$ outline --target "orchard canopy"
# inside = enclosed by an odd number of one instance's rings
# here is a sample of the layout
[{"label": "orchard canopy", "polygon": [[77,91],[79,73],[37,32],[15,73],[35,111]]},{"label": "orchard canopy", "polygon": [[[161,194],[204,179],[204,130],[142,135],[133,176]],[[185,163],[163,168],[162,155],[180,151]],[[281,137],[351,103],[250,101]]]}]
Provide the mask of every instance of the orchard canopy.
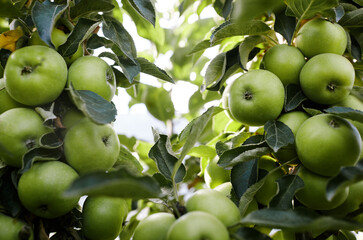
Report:
[{"label": "orchard canopy", "polygon": [[[242,240],[358,239],[362,237],[363,223],[363,0],[84,0],[0,0],[0,239],[82,239],[187,240],[195,239]],[[136,108],[144,110],[143,121],[133,121],[131,112]]]}]

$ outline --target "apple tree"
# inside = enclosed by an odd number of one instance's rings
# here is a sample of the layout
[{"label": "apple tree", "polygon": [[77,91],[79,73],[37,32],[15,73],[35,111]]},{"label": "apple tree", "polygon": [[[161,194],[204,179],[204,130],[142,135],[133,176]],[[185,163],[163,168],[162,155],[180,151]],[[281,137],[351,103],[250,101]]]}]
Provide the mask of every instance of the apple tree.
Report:
[{"label": "apple tree", "polygon": [[[0,0],[0,239],[72,239],[79,240],[120,239],[215,240],[265,239],[284,240],[297,239],[357,239],[363,230],[363,16],[363,2],[359,0],[178,0],[171,10],[161,10],[164,1],[158,0]],[[127,96],[129,109],[142,104],[151,117],[165,126],[165,131],[150,129],[154,139],[150,141],[116,130],[117,98],[120,94]],[[188,113],[179,113],[172,93],[181,82],[190,85],[194,91],[191,96],[180,99],[188,105]],[[179,130],[176,123],[181,120],[187,123]]]}]

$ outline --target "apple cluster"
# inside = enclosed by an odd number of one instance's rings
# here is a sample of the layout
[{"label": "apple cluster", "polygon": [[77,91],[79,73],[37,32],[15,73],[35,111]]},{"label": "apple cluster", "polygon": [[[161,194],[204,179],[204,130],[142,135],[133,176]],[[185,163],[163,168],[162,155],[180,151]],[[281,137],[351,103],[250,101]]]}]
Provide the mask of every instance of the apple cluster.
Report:
[{"label": "apple cluster", "polygon": [[176,219],[173,214],[164,212],[155,213],[141,220],[136,229],[133,238],[135,240],[158,240],[162,239],[171,240],[207,239],[214,240],[229,240],[229,231],[226,229],[235,225],[239,222],[241,216],[238,208],[232,200],[221,192],[211,189],[202,189],[197,191],[186,200],[185,206],[187,212]]},{"label": "apple cluster", "polygon": [[[17,49],[9,56],[4,69],[4,78],[0,80],[0,161],[18,172],[15,183],[19,199],[22,205],[32,216],[48,219],[58,218],[68,213],[78,205],[80,197],[65,197],[63,193],[75,179],[84,174],[97,171],[105,172],[111,169],[118,159],[120,148],[118,136],[112,125],[95,123],[92,119],[83,114],[82,109],[78,109],[71,94],[69,89],[91,91],[97,94],[105,100],[110,102],[115,94],[116,82],[113,70],[105,61],[98,57],[89,55],[83,56],[82,46],[72,57],[64,58],[56,51],[59,45],[66,41],[67,35],[59,29],[54,29],[52,33],[52,42],[56,49],[49,47],[41,40],[37,32],[32,33],[28,46]],[[128,202],[122,198],[102,197],[87,197],[84,203],[82,214],[83,234],[89,239],[115,239],[121,231],[122,223],[128,212]],[[61,145],[61,156],[55,160],[51,157],[25,159],[27,154],[43,146],[42,138],[51,134],[57,137]],[[13,221],[12,228],[0,229],[0,239],[16,239],[10,236],[18,234],[25,224],[20,221],[16,221],[6,215],[0,214],[0,226],[10,226],[4,222]],[[55,123],[50,126],[46,125],[44,117],[41,113],[45,106],[54,106],[58,104],[63,106],[62,114],[56,117]],[[26,161],[31,162],[31,167],[25,165]]]},{"label": "apple cluster", "polygon": [[[358,183],[342,190],[330,201],[326,200],[325,189],[330,178],[337,175],[342,167],[355,165],[363,156],[362,146],[363,124],[357,121],[348,120],[337,115],[325,113],[323,110],[335,106],[340,106],[363,111],[363,102],[352,94],[355,78],[355,72],[352,62],[344,55],[347,44],[347,36],[344,29],[340,25],[321,18],[315,18],[308,21],[299,29],[292,45],[281,44],[275,45],[267,50],[263,56],[260,69],[250,70],[227,85],[223,93],[222,102],[227,114],[230,118],[247,126],[262,126],[268,121],[277,120],[289,127],[294,136],[294,143],[281,148],[277,151],[272,153],[272,157],[264,156],[265,159],[260,159],[260,167],[267,171],[274,169],[278,165],[286,163],[295,166],[296,173],[305,182],[305,187],[297,192],[295,196],[303,205],[316,210],[329,210],[342,206],[346,206],[345,201],[354,202],[347,207],[343,207],[346,214],[351,211],[356,210],[363,201],[362,197],[357,198],[357,188],[363,183]],[[285,111],[284,107],[287,88],[291,85],[298,86],[304,95],[307,103],[322,110],[308,111],[302,105],[290,111]],[[277,191],[275,180],[286,173],[274,171],[264,185],[271,183],[269,187],[265,186],[262,194],[256,193],[255,198],[260,204],[267,205]]]}]

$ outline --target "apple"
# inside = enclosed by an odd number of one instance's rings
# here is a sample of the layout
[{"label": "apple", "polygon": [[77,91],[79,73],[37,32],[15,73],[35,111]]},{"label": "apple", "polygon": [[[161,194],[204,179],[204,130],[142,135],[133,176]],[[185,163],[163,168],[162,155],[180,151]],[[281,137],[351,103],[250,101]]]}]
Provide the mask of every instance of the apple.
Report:
[{"label": "apple", "polygon": [[355,71],[353,66],[349,60],[342,56],[331,53],[324,53],[316,56],[312,58],[305,64],[300,73],[300,85],[303,92],[309,99],[317,103],[331,105],[341,101],[348,96],[354,84],[355,76]]},{"label": "apple", "polygon": [[343,27],[336,23],[332,23],[326,20],[322,19],[314,19],[309,21],[302,26],[298,32],[295,41],[296,47],[300,49],[303,54],[308,58],[310,58],[316,55],[324,53],[333,53],[341,55],[344,53],[347,46],[347,36],[345,31]]},{"label": "apple", "polygon": [[230,119],[234,121],[238,121],[233,116],[230,110],[229,104],[229,100],[230,90],[232,85],[232,81],[231,83],[227,84],[222,94],[222,96],[221,100],[222,106],[226,114]]},{"label": "apple", "polygon": [[85,119],[85,115],[82,112],[75,108],[71,108],[62,116],[61,121],[64,127],[68,129],[75,125],[80,121],[84,119]]},{"label": "apple", "polygon": [[14,100],[8,93],[5,88],[5,80],[6,79],[2,78],[0,80],[0,114],[10,109],[20,107],[24,107],[24,105]]},{"label": "apple", "polygon": [[[58,50],[58,47],[66,42],[68,35],[61,30],[57,28],[54,28],[51,33],[51,41],[53,44],[56,50]],[[37,45],[48,46],[40,37],[37,31],[35,31],[31,36],[29,40],[29,44],[32,45]],[[72,56],[64,58],[67,64],[68,65],[72,64],[75,60],[82,56],[83,56],[83,49],[81,45],[79,45],[76,52]]]},{"label": "apple", "polygon": [[223,183],[230,181],[230,176],[231,170],[227,170],[217,165],[218,159],[219,158],[213,158],[212,160],[211,158],[207,165],[204,172],[204,178],[205,182],[209,188],[214,188]]},{"label": "apple", "polygon": [[111,124],[100,125],[95,123],[88,118],[85,118],[70,128],[65,135],[64,140],[64,152],[66,160],[69,164],[81,174],[94,171],[107,171],[114,165],[118,158],[120,149],[120,145],[117,133],[116,133]]},{"label": "apple", "polygon": [[303,166],[300,166],[299,170],[297,175],[304,181],[304,187],[296,192],[295,195],[299,202],[300,202],[307,207],[316,210],[327,210],[335,208],[341,204],[347,199],[349,191],[348,187],[338,192],[331,201],[328,201],[325,194],[327,185],[330,178],[313,173]]},{"label": "apple", "polygon": [[302,123],[296,134],[296,148],[299,159],[306,168],[315,173],[325,176],[333,176],[337,174],[342,166],[354,166],[358,160],[361,153],[362,145],[360,136],[358,130],[347,120],[337,116],[329,114],[320,114],[311,117]]},{"label": "apple", "polygon": [[231,87],[228,101],[228,105],[233,118],[249,126],[260,126],[265,124],[269,120],[276,119],[280,114],[283,108],[284,102],[284,86],[278,77],[274,74],[266,70],[256,69],[258,70],[252,70],[244,74],[233,82]]},{"label": "apple", "polygon": [[[306,112],[300,111],[293,111],[282,114],[277,120],[285,124],[290,128],[294,135],[295,137],[297,131],[302,123],[310,117]],[[277,158],[280,163],[284,163],[296,158],[297,161],[297,155],[296,150],[295,143],[294,143],[279,149],[277,152],[273,153],[273,156]]]},{"label": "apple", "polygon": [[[192,211],[194,212],[189,212],[179,218],[171,225],[167,235],[167,240],[200,240],[204,239],[213,240],[229,240],[229,234],[227,229],[225,225],[217,218],[212,214],[200,211]],[[216,209],[216,206],[213,207]]]},{"label": "apple", "polygon": [[228,227],[238,223],[241,217],[238,207],[226,196],[220,192],[212,189],[202,189],[197,191],[187,200],[185,205],[188,212],[199,211],[206,212],[213,215],[219,219],[224,225]]},{"label": "apple", "polygon": [[92,240],[114,240],[120,233],[122,229],[122,225],[128,213],[128,205],[125,199],[115,197],[101,196],[94,196],[90,197],[87,197],[84,203],[82,210],[82,230],[87,239]]},{"label": "apple", "polygon": [[169,213],[162,212],[158,212],[151,215],[140,221],[140,222],[136,228],[134,233],[133,240],[166,240],[167,238],[167,234],[170,227],[176,220],[173,214]]},{"label": "apple", "polygon": [[31,106],[37,106],[52,102],[62,93],[67,81],[67,66],[65,61],[59,53],[49,47],[41,46],[27,46],[14,51],[10,56],[6,64],[4,71],[6,89],[11,97],[20,103]]},{"label": "apple", "polygon": [[[278,185],[276,181],[277,179],[281,178],[284,174],[283,170],[279,169],[269,175],[260,189],[256,192],[255,197],[256,201],[259,203],[267,206],[274,196],[277,194],[278,190]],[[279,166],[279,164],[271,157],[266,155],[264,156],[263,156],[259,159],[258,164],[259,169],[261,169],[265,170],[269,172]]]},{"label": "apple", "polygon": [[94,56],[83,56],[74,61],[69,68],[67,86],[70,87],[71,83],[76,90],[88,90],[92,91],[96,93],[108,101],[111,101],[115,94],[116,88],[116,80],[115,75],[111,67],[105,61],[98,57]]},{"label": "apple", "polygon": [[43,119],[37,112],[32,109],[28,108],[13,108],[8,110],[0,115],[0,157],[5,164],[14,167],[21,168],[23,155],[29,150],[39,146],[39,139],[45,134],[52,130],[43,125]]},{"label": "apple", "polygon": [[0,213],[0,239],[7,240],[33,240],[34,238],[32,229],[24,222],[20,220]]},{"label": "apple", "polygon": [[75,207],[76,207],[80,197],[64,198],[63,193],[78,176],[77,172],[70,166],[60,161],[42,161],[34,163],[30,170],[26,171],[20,178],[18,184],[18,192],[19,198],[24,207],[35,215],[43,218],[52,219],[62,216],[69,212]]},{"label": "apple", "polygon": [[306,61],[304,56],[298,48],[284,44],[280,44],[272,47],[273,48],[268,49],[263,58],[262,62],[264,69],[270,71],[276,75],[280,79],[284,86],[291,84],[299,84],[299,76],[300,72]]}]

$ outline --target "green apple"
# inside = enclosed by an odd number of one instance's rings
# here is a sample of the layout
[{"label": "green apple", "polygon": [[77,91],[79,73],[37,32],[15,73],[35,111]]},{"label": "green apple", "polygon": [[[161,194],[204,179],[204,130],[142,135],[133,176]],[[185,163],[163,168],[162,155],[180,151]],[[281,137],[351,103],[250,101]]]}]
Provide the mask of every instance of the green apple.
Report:
[{"label": "green apple", "polygon": [[252,126],[259,126],[264,125],[267,121],[275,119],[279,116],[283,108],[284,102],[284,86],[278,77],[274,74],[266,70],[256,69],[258,70],[252,70],[244,74],[233,82],[231,87],[228,101],[228,105],[231,113],[234,118],[242,123]]},{"label": "green apple", "polygon": [[176,220],[173,214],[169,213],[161,212],[157,213],[155,213],[151,215],[140,221],[140,222],[136,228],[134,233],[133,240],[166,240],[167,238],[167,234],[170,227],[175,221]]},{"label": "green apple", "polygon": [[49,219],[60,217],[71,211],[75,207],[76,207],[80,197],[64,198],[63,193],[78,176],[77,172],[70,166],[60,161],[44,161],[42,162],[36,162],[31,169],[27,171],[20,177],[18,185],[18,192],[19,198],[24,207],[37,216]]},{"label": "green apple", "polygon": [[39,146],[39,140],[41,136],[51,131],[51,129],[47,128],[43,125],[43,120],[41,116],[36,112],[32,109],[28,108],[14,108],[9,110],[8,110],[0,115],[0,157],[5,164],[14,167],[21,168],[23,155],[29,150]]},{"label": "green apple", "polygon": [[212,160],[211,158],[207,165],[204,172],[204,178],[205,182],[209,188],[214,188],[223,183],[230,181],[230,176],[231,170],[227,170],[217,165],[218,159],[220,158],[213,158]]},{"label": "green apple", "polygon": [[94,56],[84,56],[79,58],[74,62],[72,64],[69,69],[67,86],[70,87],[71,83],[76,90],[91,90],[110,102],[115,94],[116,88],[116,82],[115,75],[111,67],[105,61],[98,57]]},{"label": "green apple", "polygon": [[[300,111],[293,111],[282,114],[277,120],[285,124],[290,128],[294,135],[295,137],[297,131],[302,123],[310,117],[306,112]],[[273,153],[274,157],[276,157],[280,163],[284,163],[293,159],[297,159],[297,155],[296,150],[295,143],[291,144],[288,145],[288,146],[281,148],[275,153]],[[293,161],[296,162],[298,161]]]},{"label": "green apple", "polygon": [[341,204],[335,208],[324,212],[324,214],[332,215],[334,216],[343,217],[347,215],[349,213],[359,209],[360,206],[363,202],[363,190],[362,192],[363,186],[363,181],[359,181],[359,182],[353,184],[349,186],[349,193],[347,199]]},{"label": "green apple", "polygon": [[337,116],[329,114],[320,114],[311,117],[302,123],[296,134],[296,148],[299,159],[306,168],[315,173],[325,176],[333,176],[337,174],[343,166],[354,166],[358,160],[361,153],[362,145],[360,136],[358,130],[347,120]]},{"label": "green apple", "polygon": [[107,171],[114,165],[118,158],[120,149],[120,143],[117,134],[111,124],[100,125],[95,123],[86,117],[70,128],[67,132],[64,138],[64,151],[65,157],[68,163],[81,174],[94,171]]},{"label": "green apple", "polygon": [[32,229],[24,222],[18,219],[10,217],[1,213],[0,214],[0,239],[5,240],[33,240],[34,238]]},{"label": "green apple", "polygon": [[232,185],[231,182],[226,182],[222,183],[214,188],[212,189],[219,192],[220,192],[224,195],[228,197],[230,197],[232,189]]},{"label": "green apple", "polygon": [[316,174],[310,171],[306,168],[301,165],[298,171],[298,175],[304,182],[304,187],[296,192],[295,196],[302,204],[309,208],[316,210],[327,210],[335,208],[341,204],[347,199],[349,191],[348,187],[343,189],[337,193],[330,202],[326,197],[326,189],[328,182],[330,178]]},{"label": "green apple", "polygon": [[[278,190],[278,185],[276,181],[277,179],[281,178],[284,174],[283,170],[280,169],[275,171],[268,176],[267,177],[261,188],[256,192],[255,197],[258,203],[262,204],[267,206],[274,196],[277,194]],[[278,167],[279,166],[277,162],[272,158],[266,155],[260,158],[258,162],[259,169],[262,169],[268,172],[269,172]]]},{"label": "green apple", "polygon": [[37,106],[52,102],[62,93],[67,81],[67,66],[65,61],[61,55],[53,49],[43,46],[28,46],[14,51],[10,56],[6,64],[4,71],[6,89],[11,97],[20,103],[31,106]]},{"label": "green apple", "polygon": [[5,88],[5,80],[6,79],[2,78],[0,80],[0,114],[10,109],[20,107],[24,107],[24,105],[14,100],[8,93]]},{"label": "green apple", "polygon": [[[212,214],[200,211],[192,211],[194,212],[189,212],[179,218],[171,225],[167,235],[167,240],[201,240],[205,239],[212,240],[229,240],[229,234],[227,229],[225,225],[217,218]],[[215,205],[213,209],[217,209]]]},{"label": "green apple", "polygon": [[230,84],[227,84],[223,92],[221,100],[222,106],[225,111],[226,115],[232,120],[235,121],[239,121],[235,119],[231,113],[229,105],[229,99],[230,91],[232,84],[233,83],[228,83]]},{"label": "green apple", "polygon": [[187,200],[185,205],[188,212],[199,211],[206,212],[213,215],[219,219],[224,225],[228,227],[238,223],[241,217],[238,207],[226,196],[220,192],[212,189],[202,189],[197,191]]},{"label": "green apple", "polygon": [[312,58],[305,64],[300,73],[300,85],[303,92],[310,100],[320,104],[329,104],[327,105],[338,103],[348,96],[354,84],[355,74],[354,68],[350,61],[344,57],[333,53],[324,53],[316,56]]},{"label": "green apple", "polygon": [[304,55],[308,58],[310,58],[316,55],[324,53],[333,53],[341,55],[344,53],[347,46],[347,35],[343,27],[336,23],[332,23],[326,20],[322,19],[314,19],[309,21],[301,27],[297,34],[295,42],[296,42],[296,47],[300,49]]},{"label": "green apple", "polygon": [[80,121],[84,119],[85,119],[85,115],[82,112],[75,108],[71,108],[63,115],[61,121],[64,127],[68,129],[75,125]]},{"label": "green apple", "polygon": [[122,229],[122,225],[128,213],[128,206],[126,200],[121,198],[114,197],[98,196],[92,197],[87,197],[84,203],[82,210],[82,230],[87,239],[92,240],[114,240],[120,233]]},{"label": "green apple", "polygon": [[265,69],[275,74],[282,82],[284,86],[291,84],[299,84],[299,76],[300,72],[306,61],[304,56],[298,48],[283,44],[279,44],[281,45],[276,45],[269,49],[268,49],[263,58],[262,62]]}]

